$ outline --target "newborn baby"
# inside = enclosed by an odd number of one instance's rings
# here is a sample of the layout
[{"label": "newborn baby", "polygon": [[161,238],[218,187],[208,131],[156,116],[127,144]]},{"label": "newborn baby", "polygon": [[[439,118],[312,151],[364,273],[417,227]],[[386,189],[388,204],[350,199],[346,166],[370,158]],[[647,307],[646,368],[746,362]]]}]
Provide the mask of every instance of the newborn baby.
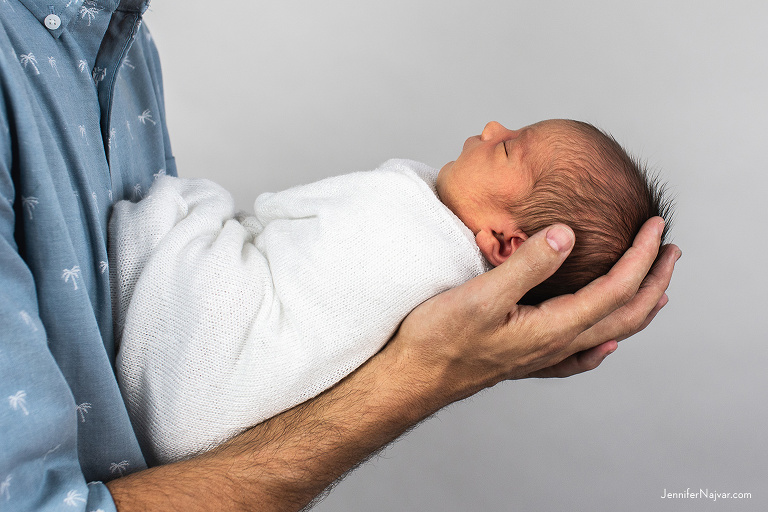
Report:
[{"label": "newborn baby", "polygon": [[149,463],[176,461],[213,447],[249,427],[317,395],[353,371],[385,344],[411,309],[435,294],[456,286],[505,261],[531,234],[558,221],[569,225],[576,234],[576,246],[559,271],[524,297],[529,304],[574,291],[606,272],[627,249],[645,219],[670,213],[661,190],[613,139],[586,123],[554,119],[512,131],[492,121],[479,136],[468,138],[458,159],[438,171],[414,161],[390,160],[376,170],[335,177],[257,198],[252,216],[235,212],[231,195],[209,181],[161,177],[142,201],[116,203],[110,224],[110,263],[117,339],[120,344],[117,363],[118,376],[129,413]]}]

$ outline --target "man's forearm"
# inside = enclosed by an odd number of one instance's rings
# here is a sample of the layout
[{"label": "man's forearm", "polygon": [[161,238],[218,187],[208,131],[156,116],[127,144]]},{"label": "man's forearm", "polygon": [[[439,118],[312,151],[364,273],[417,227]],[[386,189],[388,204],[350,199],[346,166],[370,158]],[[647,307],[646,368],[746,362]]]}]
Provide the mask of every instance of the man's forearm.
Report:
[{"label": "man's forearm", "polygon": [[199,510],[243,510],[280,511],[299,510],[345,473],[442,406],[434,381],[414,371],[419,366],[406,362],[403,352],[385,349],[340,383],[323,394],[257,426],[210,452],[186,461],[154,468],[110,482],[108,486],[120,512],[153,509],[194,511]]},{"label": "man's forearm", "polygon": [[[443,406],[503,380],[534,376],[567,376],[592,369],[617,346],[614,342],[641,330],[666,302],[664,295],[680,252],[675,246],[666,247],[657,265],[648,273],[657,253],[663,224],[659,218],[647,221],[634,243],[611,272],[575,294],[553,299],[539,306],[517,306],[517,301],[531,288],[553,273],[567,256],[575,241],[572,232],[564,227],[550,228],[531,237],[507,262],[461,286],[445,292],[421,304],[403,321],[395,338],[382,351],[341,382],[323,394],[257,426],[212,451],[194,459],[137,473],[108,483],[119,510],[247,510],[280,511],[299,510],[352,467]],[[563,236],[549,237],[554,230],[565,236],[566,244],[557,241]]]}]

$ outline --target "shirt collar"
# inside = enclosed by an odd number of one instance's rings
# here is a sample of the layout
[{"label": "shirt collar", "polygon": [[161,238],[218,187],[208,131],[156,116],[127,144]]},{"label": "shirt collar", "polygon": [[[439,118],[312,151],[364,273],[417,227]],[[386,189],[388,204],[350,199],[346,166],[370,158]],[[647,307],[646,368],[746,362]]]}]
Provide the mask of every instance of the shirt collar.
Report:
[{"label": "shirt collar", "polygon": [[61,35],[68,25],[78,14],[83,9],[89,8],[89,3],[103,10],[113,12],[118,9],[124,11],[143,13],[147,9],[150,0],[27,0],[19,0],[39,21],[44,27],[46,17],[52,14],[58,16],[61,23],[59,27],[53,30],[48,29],[51,34],[57,38]]}]

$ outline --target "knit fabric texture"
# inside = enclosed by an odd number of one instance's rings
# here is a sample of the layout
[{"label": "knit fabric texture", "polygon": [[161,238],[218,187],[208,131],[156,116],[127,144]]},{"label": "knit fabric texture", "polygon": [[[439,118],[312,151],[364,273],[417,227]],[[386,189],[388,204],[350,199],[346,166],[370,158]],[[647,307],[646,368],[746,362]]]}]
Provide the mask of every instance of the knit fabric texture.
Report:
[{"label": "knit fabric texture", "polygon": [[488,269],[470,231],[439,201],[433,184],[438,171],[417,162],[391,159],[375,170],[344,175],[274,193],[261,194],[255,201],[253,214],[237,213],[231,195],[211,181],[161,177],[142,201],[117,203],[111,218],[109,251],[118,353],[117,376],[138,438],[150,463],[168,463],[209,449],[246,429],[321,393],[357,368],[385,345],[405,316],[423,301]]}]

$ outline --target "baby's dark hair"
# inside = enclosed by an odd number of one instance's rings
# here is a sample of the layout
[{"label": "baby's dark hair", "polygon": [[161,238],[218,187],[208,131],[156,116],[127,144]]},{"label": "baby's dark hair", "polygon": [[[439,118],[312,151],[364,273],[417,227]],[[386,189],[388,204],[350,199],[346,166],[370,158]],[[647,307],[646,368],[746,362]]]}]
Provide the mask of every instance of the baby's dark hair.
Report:
[{"label": "baby's dark hair", "polygon": [[651,217],[660,216],[666,221],[662,240],[664,244],[671,224],[673,205],[657,175],[651,174],[643,163],[629,155],[613,137],[590,124],[578,121],[554,121],[556,128],[550,131],[543,141],[548,159],[536,163],[532,192],[522,199],[506,204],[508,211],[519,224],[520,229],[530,236],[554,223],[564,223],[574,230],[576,241],[573,251],[555,274],[528,292],[520,302],[526,304],[536,304],[555,296],[574,292],[608,271],[630,246],[643,223]]}]

